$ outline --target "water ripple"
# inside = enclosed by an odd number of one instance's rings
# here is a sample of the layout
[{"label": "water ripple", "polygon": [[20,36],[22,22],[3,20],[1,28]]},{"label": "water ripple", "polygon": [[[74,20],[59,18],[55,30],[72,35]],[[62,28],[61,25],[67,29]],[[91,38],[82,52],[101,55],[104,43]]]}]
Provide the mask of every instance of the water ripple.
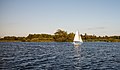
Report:
[{"label": "water ripple", "polygon": [[72,43],[65,42],[61,43],[52,42],[50,43],[45,42],[40,43],[30,42],[12,42],[14,43],[1,42],[0,45],[0,69],[5,70],[23,70],[27,69],[34,70],[119,70],[120,68],[120,43],[115,43],[97,42],[87,42],[83,43],[80,47],[77,47],[77,48],[72,45]]}]

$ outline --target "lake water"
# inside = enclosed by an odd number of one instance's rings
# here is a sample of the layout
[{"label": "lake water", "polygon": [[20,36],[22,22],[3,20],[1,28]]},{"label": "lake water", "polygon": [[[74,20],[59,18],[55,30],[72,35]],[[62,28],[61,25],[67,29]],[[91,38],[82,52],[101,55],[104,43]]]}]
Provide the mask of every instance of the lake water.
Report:
[{"label": "lake water", "polygon": [[120,70],[120,43],[116,43],[98,42],[86,42],[81,45],[82,46],[77,47],[72,44],[73,43],[65,42],[61,43],[57,42],[20,42],[0,42],[0,70],[24,70],[28,69],[35,70]]}]

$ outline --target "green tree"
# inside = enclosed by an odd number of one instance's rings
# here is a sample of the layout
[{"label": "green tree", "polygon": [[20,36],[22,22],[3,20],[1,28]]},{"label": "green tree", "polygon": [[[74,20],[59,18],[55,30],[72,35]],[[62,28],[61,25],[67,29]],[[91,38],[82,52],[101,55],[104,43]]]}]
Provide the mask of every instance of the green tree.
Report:
[{"label": "green tree", "polygon": [[58,29],[57,32],[54,33],[54,38],[53,36],[54,40],[54,41],[59,42],[63,42],[67,41],[67,32],[60,29]]},{"label": "green tree", "polygon": [[73,41],[75,34],[73,33],[69,33],[67,36],[67,42],[73,42]]}]

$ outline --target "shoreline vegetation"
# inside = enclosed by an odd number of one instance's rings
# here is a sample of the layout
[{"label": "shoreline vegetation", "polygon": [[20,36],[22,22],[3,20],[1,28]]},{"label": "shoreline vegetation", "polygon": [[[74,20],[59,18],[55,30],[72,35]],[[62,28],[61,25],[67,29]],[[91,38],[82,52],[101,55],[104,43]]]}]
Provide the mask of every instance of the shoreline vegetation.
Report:
[{"label": "shoreline vegetation", "polygon": [[[55,35],[45,34],[30,34],[26,37],[22,37],[10,36],[5,36],[4,38],[0,38],[0,42],[72,42],[74,38],[74,34],[75,35],[72,31],[71,33],[66,33],[68,32],[60,29],[59,29],[53,34]],[[87,35],[87,34],[86,32],[83,36],[81,33],[81,36],[83,40],[83,42],[120,42],[120,36],[101,36],[91,35]]]}]

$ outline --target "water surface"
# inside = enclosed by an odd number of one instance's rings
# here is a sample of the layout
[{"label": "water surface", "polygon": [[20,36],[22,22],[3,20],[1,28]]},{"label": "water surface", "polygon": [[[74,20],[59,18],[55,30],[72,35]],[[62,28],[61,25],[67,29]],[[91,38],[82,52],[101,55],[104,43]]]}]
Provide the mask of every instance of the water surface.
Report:
[{"label": "water surface", "polygon": [[120,43],[116,43],[98,42],[86,42],[81,45],[82,46],[76,47],[71,43],[67,42],[60,43],[58,42],[0,42],[0,69],[4,70],[8,69],[9,70],[23,70],[27,69],[36,70],[119,70],[120,68]]}]

